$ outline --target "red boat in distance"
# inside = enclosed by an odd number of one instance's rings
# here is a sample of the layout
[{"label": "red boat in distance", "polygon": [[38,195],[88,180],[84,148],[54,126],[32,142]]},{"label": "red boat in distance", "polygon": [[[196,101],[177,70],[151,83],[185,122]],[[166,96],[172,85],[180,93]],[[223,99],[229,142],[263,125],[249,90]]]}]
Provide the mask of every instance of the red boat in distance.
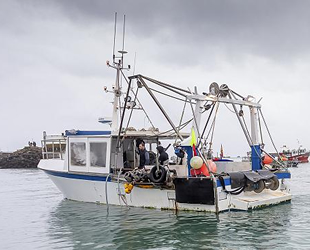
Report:
[{"label": "red boat in distance", "polygon": [[285,145],[284,145],[281,152],[280,153],[279,151],[280,155],[285,156],[288,160],[289,161],[298,161],[298,163],[307,163],[310,161],[308,160],[310,153],[310,151],[308,151],[300,145],[297,150],[295,149],[291,150]]}]

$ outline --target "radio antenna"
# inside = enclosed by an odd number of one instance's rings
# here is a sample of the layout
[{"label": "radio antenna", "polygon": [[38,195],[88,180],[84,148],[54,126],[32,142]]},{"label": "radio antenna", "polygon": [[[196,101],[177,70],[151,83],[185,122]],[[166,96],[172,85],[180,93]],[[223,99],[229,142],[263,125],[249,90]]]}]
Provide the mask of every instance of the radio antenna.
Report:
[{"label": "radio antenna", "polygon": [[116,36],[116,32],[117,18],[117,12],[115,12],[115,18],[114,22],[115,20],[114,25],[114,34],[113,49],[113,63],[115,63],[115,50]]},{"label": "radio antenna", "polygon": [[[124,50],[125,42],[125,20],[126,16],[124,14],[123,21],[123,39],[122,50],[123,52],[126,50]],[[123,57],[124,53],[123,54],[122,52],[122,66],[123,64]]]}]

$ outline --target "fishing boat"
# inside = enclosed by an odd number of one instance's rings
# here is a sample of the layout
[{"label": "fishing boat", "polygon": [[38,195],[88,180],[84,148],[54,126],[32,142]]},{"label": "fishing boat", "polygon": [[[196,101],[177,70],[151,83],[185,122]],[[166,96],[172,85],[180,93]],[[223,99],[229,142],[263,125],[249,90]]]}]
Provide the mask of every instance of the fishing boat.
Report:
[{"label": "fishing boat", "polygon": [[[125,76],[124,57],[126,53],[123,48],[117,57],[113,52],[113,62],[106,65],[116,71],[116,79],[111,90],[105,86],[106,93],[113,94],[112,117],[98,120],[109,128],[99,131],[77,130],[71,129],[59,136],[49,136],[45,133],[42,140],[43,158],[37,167],[46,173],[67,199],[85,202],[92,202],[110,205],[178,210],[208,211],[217,213],[229,210],[249,210],[277,204],[291,200],[291,195],[286,180],[292,176],[284,164],[265,151],[259,131],[262,123],[267,126],[262,111],[261,105],[251,95],[243,96],[231,89],[225,84],[212,83],[207,92],[200,93],[197,87],[186,89],[139,74]],[[213,161],[212,149],[213,137],[219,106],[223,104],[232,108],[239,123],[251,151],[251,161],[247,162]],[[162,162],[160,148],[169,144],[173,145],[173,157]],[[135,113],[137,118],[147,119],[152,127],[138,129],[133,126]],[[156,120],[164,129],[157,128],[152,117],[157,112]],[[245,114],[248,112],[250,119],[250,130],[246,124]],[[265,162],[266,155],[273,158],[272,162]],[[165,98],[167,108],[160,100],[160,96]],[[148,157],[143,153],[147,149]],[[145,106],[143,100],[148,100]]]},{"label": "fishing boat", "polygon": [[291,150],[285,145],[284,145],[280,154],[288,159],[288,161],[302,163],[308,163],[309,161],[309,159],[310,151],[308,151],[301,145],[299,145],[298,149],[295,149]]}]

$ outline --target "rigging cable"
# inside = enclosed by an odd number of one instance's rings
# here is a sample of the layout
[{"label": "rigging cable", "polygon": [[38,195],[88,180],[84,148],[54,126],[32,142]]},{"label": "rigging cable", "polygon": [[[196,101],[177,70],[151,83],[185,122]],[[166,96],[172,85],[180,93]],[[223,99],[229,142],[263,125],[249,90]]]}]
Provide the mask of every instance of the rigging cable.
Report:
[{"label": "rigging cable", "polygon": [[264,147],[263,136],[261,124],[260,117],[260,112],[257,112],[258,116],[258,120],[260,132],[261,141],[262,145],[262,147]]},{"label": "rigging cable", "polygon": [[208,124],[214,109],[215,105],[214,101],[212,104],[212,107],[208,117],[206,123],[202,132],[201,137],[197,145],[197,149],[198,148],[202,140],[206,130]]},{"label": "rigging cable", "polygon": [[[126,133],[130,122],[133,112],[133,108],[132,106],[130,113],[127,123],[125,130],[125,135]],[[135,100],[136,101],[139,88],[137,86],[137,89],[134,97],[134,101],[133,101],[135,104]]]},{"label": "rigging cable", "polygon": [[212,132],[211,137],[209,144],[209,149],[208,151],[212,150],[211,149],[211,145],[212,147],[214,133],[215,127],[215,123],[218,112],[219,107],[219,103],[218,101],[217,105],[213,121],[212,126],[211,125],[210,130],[208,135],[208,137],[211,131],[211,127],[212,128]]},{"label": "rigging cable", "polygon": [[267,131],[269,135],[271,141],[275,150],[276,151],[279,158],[280,158],[280,155],[277,149],[273,140],[270,132],[264,117],[262,112],[260,108],[259,111],[261,114],[261,116],[265,125]]},{"label": "rigging cable", "polygon": [[[140,101],[139,102],[139,98],[137,96],[137,100],[139,104],[145,115],[154,129],[155,129],[155,127],[147,113],[143,107]],[[121,69],[121,72],[123,76],[127,83],[128,84],[129,82],[123,71]],[[134,94],[135,94],[133,90],[131,88],[131,92]]]},{"label": "rigging cable", "polygon": [[107,189],[108,184],[108,180],[110,176],[110,174],[108,174],[107,178],[106,176],[105,186],[106,200],[107,210],[109,210],[108,194]]},{"label": "rigging cable", "polygon": [[[193,121],[193,118],[190,119],[182,124],[181,126],[175,127],[178,129],[179,127],[179,131],[183,129],[185,127],[192,121]],[[173,127],[172,129],[170,129],[166,131],[160,133],[155,136],[158,136],[168,133],[172,131],[174,131]]]},{"label": "rigging cable", "polygon": [[[179,126],[177,128],[178,132],[180,132],[180,127],[182,123],[184,115],[187,102],[187,97],[184,101],[184,104],[180,119]],[[175,143],[176,143],[178,137],[177,136],[176,134]]]},{"label": "rigging cable", "polygon": [[[184,102],[184,100],[180,98],[170,95],[155,89],[149,87],[149,89],[153,91],[166,96],[180,101]],[[186,96],[184,97],[186,98],[185,102],[190,102],[192,101],[188,101]],[[193,104],[195,104],[194,102]]]},{"label": "rigging cable", "polygon": [[[241,126],[245,129],[243,129],[245,134],[246,132],[246,137],[248,138],[251,149],[254,148],[256,154],[261,160],[261,154],[259,154],[256,148],[257,147],[251,147],[254,146],[253,141],[252,139],[249,131],[245,120],[244,115],[241,115],[242,119],[239,120],[242,125]],[[232,95],[235,99],[236,101],[237,99],[234,94],[236,93],[232,91]],[[241,95],[236,94],[239,96]],[[238,115],[240,114],[235,113]],[[262,166],[262,161],[261,164]]]},{"label": "rigging cable", "polygon": [[235,114],[236,114],[236,112],[230,109],[226,103],[224,103],[224,104],[229,111]]},{"label": "rigging cable", "polygon": [[[194,125],[195,124],[198,136],[198,138],[201,138],[199,129],[199,125],[196,118],[194,109],[193,108],[192,104],[190,101],[190,105],[194,121]],[[188,87],[188,91],[191,92],[189,88]]]}]

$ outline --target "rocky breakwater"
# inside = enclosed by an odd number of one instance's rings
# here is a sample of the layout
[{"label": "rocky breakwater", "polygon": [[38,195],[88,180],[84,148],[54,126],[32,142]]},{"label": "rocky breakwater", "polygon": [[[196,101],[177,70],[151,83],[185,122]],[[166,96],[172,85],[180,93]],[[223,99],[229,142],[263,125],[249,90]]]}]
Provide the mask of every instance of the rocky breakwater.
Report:
[{"label": "rocky breakwater", "polygon": [[30,146],[29,148],[28,146],[16,151],[12,153],[8,153],[0,152],[0,169],[9,168],[37,168],[37,166],[39,162],[42,157],[42,152],[40,147]]}]

